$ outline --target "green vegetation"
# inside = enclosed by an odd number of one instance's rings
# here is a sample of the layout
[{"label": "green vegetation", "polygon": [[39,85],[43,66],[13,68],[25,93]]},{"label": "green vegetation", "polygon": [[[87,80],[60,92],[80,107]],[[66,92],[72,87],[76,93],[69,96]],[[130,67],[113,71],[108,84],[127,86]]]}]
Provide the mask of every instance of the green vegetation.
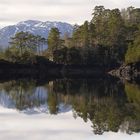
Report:
[{"label": "green vegetation", "polygon": [[34,63],[35,61],[36,54],[37,55],[41,55],[42,49],[44,44],[45,46],[46,42],[46,39],[41,37],[42,36],[36,36],[30,33],[26,32],[18,32],[20,33],[16,33],[14,37],[11,38],[10,47],[4,51],[0,54],[1,59],[3,59],[11,62],[26,63],[30,62]]},{"label": "green vegetation", "polygon": [[[128,7],[128,8],[121,11],[118,9],[106,9],[102,6],[96,6],[94,9],[92,14],[93,16],[92,20],[90,22],[86,21],[85,21],[83,25],[74,27],[74,31],[72,37],[65,37],[61,39],[56,39],[56,42],[62,42],[54,48],[50,46],[53,50],[52,55],[53,53],[54,58],[53,60],[58,63],[71,64],[75,64],[79,63],[80,64],[85,64],[96,65],[96,64],[104,66],[110,66],[117,64],[121,64],[125,62],[127,63],[139,61],[139,55],[140,51],[139,48],[140,40],[138,32],[139,32],[140,20],[140,9],[138,8]],[[52,31],[49,36],[49,41],[51,36],[54,42],[54,40],[52,36]],[[77,56],[77,63],[76,60],[75,61],[75,56]]]},{"label": "green vegetation", "polygon": [[134,40],[133,44],[130,44],[126,53],[125,58],[125,62],[128,63],[140,62],[140,33],[139,33]]},{"label": "green vegetation", "polygon": [[[92,14],[93,16],[92,21],[85,21],[83,25],[79,26],[75,25],[73,34],[69,37],[66,33],[63,38],[57,28],[52,28],[47,39],[40,36],[36,36],[28,32],[20,32],[11,38],[10,46],[4,51],[0,51],[0,59],[6,60],[10,62],[24,64],[29,64],[27,68],[31,68],[32,64],[38,64],[33,67],[34,71],[30,70],[27,72],[23,67],[27,65],[17,65],[17,69],[23,70],[22,73],[34,73],[35,78],[39,81],[32,80],[30,81],[22,80],[6,82],[0,85],[0,91],[4,91],[13,102],[15,106],[18,110],[22,110],[37,107],[47,103],[50,114],[55,114],[59,113],[60,105],[71,105],[73,109],[73,114],[75,118],[80,116],[86,123],[89,119],[92,123],[93,132],[96,134],[102,134],[108,131],[118,132],[119,130],[124,131],[131,135],[134,132],[140,132],[140,86],[128,83],[124,87],[121,82],[109,79],[103,80],[99,78],[98,80],[92,79],[78,79],[79,77],[75,80],[65,78],[60,80],[57,79],[48,83],[43,87],[41,86],[45,77],[45,73],[49,78],[49,74],[54,74],[58,76],[62,74],[64,76],[62,72],[64,69],[63,65],[55,65],[57,64],[72,65],[82,66],[90,65],[98,68],[111,68],[117,65],[133,63],[140,61],[140,8],[136,8],[130,7],[121,11],[118,9],[106,9],[102,6],[96,6]],[[49,69],[48,63],[56,66],[53,70]],[[47,96],[42,97],[41,89],[43,88],[43,94],[46,89]],[[16,71],[12,68],[12,73],[16,72],[16,78],[18,78]],[[44,45],[48,45],[48,49],[44,50]],[[41,65],[46,64],[46,67]],[[87,72],[84,68],[85,74]],[[51,63],[48,59],[52,60]]]},{"label": "green vegetation", "polygon": [[47,49],[48,52],[46,53],[49,53],[49,58],[53,60],[54,55],[53,57],[53,51],[56,50],[61,47],[62,42],[60,38],[60,33],[58,29],[56,28],[52,28],[48,36],[48,41],[47,39],[48,47],[48,51]]},{"label": "green vegetation", "polygon": [[[68,79],[64,79],[62,80],[57,80],[55,81],[50,85],[52,90],[53,88],[53,93],[55,93],[58,99],[57,101],[57,105],[62,102],[66,104],[68,104],[72,105],[73,110],[73,114],[75,118],[79,116],[80,117],[81,117],[86,123],[89,119],[92,123],[93,132],[96,134],[102,134],[109,131],[116,132],[120,131],[125,132],[129,134],[131,134],[134,132],[140,132],[140,121],[139,123],[140,115],[140,101],[138,97],[139,97],[140,90],[139,86],[128,84],[125,85],[125,91],[123,85],[114,80],[101,80],[85,79],[76,80]],[[50,97],[52,93],[52,92],[48,92]]]},{"label": "green vegetation", "polygon": [[[66,64],[66,65],[73,64],[95,65],[99,65],[103,67],[111,67],[125,63],[132,63],[140,61],[140,8],[129,7],[120,11],[119,9],[105,9],[104,6],[96,6],[93,11],[92,16],[93,16],[91,21],[85,21],[83,25],[79,26],[75,24],[74,29],[72,36],[69,36],[66,32],[63,37],[57,28],[53,28],[51,29],[47,39],[43,38],[40,36],[36,36],[30,33],[26,32],[20,32],[15,35],[11,40],[9,48],[0,54],[0,58],[7,60],[11,62],[16,62],[25,63],[29,61],[34,63],[37,55],[47,58],[57,63]],[[47,43],[48,47],[45,51],[43,48]]]},{"label": "green vegetation", "polygon": [[140,91],[140,87],[137,85],[126,83],[125,88],[123,84],[113,79],[104,79],[106,80],[98,79],[67,79],[60,79],[60,80],[56,79],[53,81],[49,81],[46,83],[33,80],[21,80],[6,82],[0,84],[0,91],[4,91],[4,94],[7,95],[9,100],[13,101],[13,105],[19,110],[21,111],[25,110],[32,111],[33,108],[38,108],[43,105],[47,105],[50,114],[56,114],[62,111],[60,106],[64,106],[65,110],[71,106],[73,111],[73,115],[75,118],[80,117],[86,122],[90,120],[92,124],[93,133],[102,135],[105,132],[111,131],[116,132],[121,131],[130,134],[134,132],[140,132]]},{"label": "green vegetation", "polygon": [[[134,102],[136,106],[139,106],[140,104],[140,86],[138,85],[127,83],[125,85],[125,90],[127,94],[128,98],[128,100],[134,104]],[[138,109],[140,109],[139,107]]]}]

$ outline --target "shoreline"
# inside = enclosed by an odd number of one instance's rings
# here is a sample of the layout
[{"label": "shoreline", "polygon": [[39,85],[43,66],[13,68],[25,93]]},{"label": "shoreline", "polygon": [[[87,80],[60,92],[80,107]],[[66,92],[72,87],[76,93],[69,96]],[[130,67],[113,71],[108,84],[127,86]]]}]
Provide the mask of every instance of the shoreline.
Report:
[{"label": "shoreline", "polygon": [[3,60],[0,60],[0,77],[31,77],[35,78],[56,77],[75,77],[73,78],[80,77],[94,77],[92,78],[104,77],[105,75],[109,75],[130,81],[131,80],[140,79],[140,62],[128,64],[127,65],[125,64],[119,67],[120,68],[111,69],[111,70],[107,68],[102,66],[88,65],[71,65],[57,64],[52,61],[50,61],[46,59],[44,62],[38,62],[33,64],[29,63],[26,64],[14,63]]}]

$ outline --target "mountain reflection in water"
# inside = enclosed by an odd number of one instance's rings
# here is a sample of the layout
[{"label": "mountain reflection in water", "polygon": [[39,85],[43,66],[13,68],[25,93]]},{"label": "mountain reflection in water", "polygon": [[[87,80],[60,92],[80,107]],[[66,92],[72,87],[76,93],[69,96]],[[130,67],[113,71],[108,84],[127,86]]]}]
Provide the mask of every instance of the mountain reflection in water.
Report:
[{"label": "mountain reflection in water", "polygon": [[[90,122],[90,127],[93,132],[93,134],[97,134],[101,135],[105,132],[119,132],[129,134],[135,134],[140,132],[140,86],[135,84],[128,83],[128,82],[124,84],[118,80],[108,78],[106,79],[58,79],[41,83],[35,80],[19,80],[15,81],[15,80],[0,83],[0,106],[6,109],[16,109],[21,113],[27,115],[32,115],[44,113],[46,116],[51,114],[56,117],[63,113],[67,113],[72,112],[72,116],[77,120],[80,118],[82,118],[84,122]],[[87,124],[85,123],[85,128]]]}]

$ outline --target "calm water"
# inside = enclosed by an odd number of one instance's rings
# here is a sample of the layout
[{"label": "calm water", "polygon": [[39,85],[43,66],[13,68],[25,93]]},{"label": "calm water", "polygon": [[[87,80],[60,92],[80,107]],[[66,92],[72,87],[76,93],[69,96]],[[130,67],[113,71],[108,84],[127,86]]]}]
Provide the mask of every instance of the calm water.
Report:
[{"label": "calm water", "polygon": [[47,81],[24,80],[14,80],[0,83],[0,140],[45,140],[43,139],[50,140],[107,140],[139,140],[140,138],[140,86],[136,84],[128,83],[123,84],[119,80],[109,79],[58,79],[53,81],[45,80]]}]

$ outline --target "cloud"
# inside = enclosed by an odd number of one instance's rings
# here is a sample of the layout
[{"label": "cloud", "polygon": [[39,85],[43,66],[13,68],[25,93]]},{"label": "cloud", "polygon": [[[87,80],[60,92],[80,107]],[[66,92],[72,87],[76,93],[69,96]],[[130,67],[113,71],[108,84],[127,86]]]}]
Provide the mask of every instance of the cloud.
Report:
[{"label": "cloud", "polygon": [[45,140],[43,139],[50,140],[58,140],[58,138],[62,140],[76,140],[74,139],[85,140],[92,136],[92,139],[94,136],[91,130],[91,122],[89,122],[85,123],[82,119],[78,117],[76,120],[73,118],[73,114],[72,111],[55,115],[44,114],[32,115],[28,115],[16,112],[15,110],[3,108],[4,107],[0,107],[0,124],[4,127],[0,127],[0,139],[3,140],[26,140]]},{"label": "cloud", "polygon": [[66,140],[116,140],[139,140],[140,136],[140,134],[137,133],[130,136],[130,135],[123,133],[117,132],[119,133],[109,132],[105,133],[102,135],[96,135],[92,132],[92,128],[91,127],[92,124],[89,120],[86,124],[79,116],[76,120],[73,118],[73,114],[72,111],[65,113],[63,113],[56,115],[43,114],[43,113],[36,115],[27,115],[20,112],[20,113],[15,110],[6,108],[0,107],[0,123],[2,127],[0,127],[0,139],[3,140],[33,140],[59,140],[57,139]]},{"label": "cloud", "polygon": [[6,4],[7,6],[7,4],[12,5],[22,5],[20,4],[29,5],[45,5],[43,4],[50,5],[54,5],[52,6],[57,5],[84,5],[82,4],[87,5],[88,5],[89,2],[86,2],[86,0],[75,0],[77,1],[73,0],[9,0],[11,1],[7,0],[0,0],[1,5],[2,4]]},{"label": "cloud", "polygon": [[13,24],[17,22],[29,19],[32,19],[45,21],[50,20],[52,21],[57,20],[62,21],[69,22],[73,24],[76,23],[80,23],[84,22],[85,19],[90,20],[91,18],[92,1],[86,2],[86,0],[62,0],[0,0],[0,9],[2,9],[1,11],[0,18],[2,22],[1,25],[5,26],[3,24],[3,23],[7,23],[6,25],[10,23],[11,24]]},{"label": "cloud", "polygon": [[94,4],[97,5],[103,5],[107,8],[117,8],[121,9],[122,8],[126,8],[130,6],[139,7],[140,7],[140,1],[138,0],[94,0]]},{"label": "cloud", "polygon": [[4,25],[14,24],[21,21],[30,19],[37,20],[48,21],[46,20],[57,21],[63,21],[68,22],[73,24],[76,23],[80,24],[84,22],[86,20],[90,20],[91,18],[92,9],[97,5],[103,5],[107,8],[112,8],[121,7],[119,8],[127,7],[132,5],[136,7],[140,7],[140,1],[138,0],[90,0],[0,0],[0,12],[1,10],[0,17],[0,26],[6,26]]}]

